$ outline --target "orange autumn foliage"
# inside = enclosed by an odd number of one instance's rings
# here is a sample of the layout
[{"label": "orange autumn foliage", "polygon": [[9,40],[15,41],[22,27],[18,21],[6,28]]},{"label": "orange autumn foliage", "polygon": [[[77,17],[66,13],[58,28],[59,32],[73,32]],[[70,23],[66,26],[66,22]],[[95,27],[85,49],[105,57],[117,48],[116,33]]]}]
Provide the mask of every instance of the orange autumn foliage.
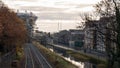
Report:
[{"label": "orange autumn foliage", "polygon": [[19,18],[18,19],[17,14],[6,7],[1,7],[0,10],[0,45],[3,46],[5,47],[3,48],[10,50],[14,47],[15,49],[16,46],[20,46],[21,44],[25,42],[27,33],[25,25],[25,22]]}]

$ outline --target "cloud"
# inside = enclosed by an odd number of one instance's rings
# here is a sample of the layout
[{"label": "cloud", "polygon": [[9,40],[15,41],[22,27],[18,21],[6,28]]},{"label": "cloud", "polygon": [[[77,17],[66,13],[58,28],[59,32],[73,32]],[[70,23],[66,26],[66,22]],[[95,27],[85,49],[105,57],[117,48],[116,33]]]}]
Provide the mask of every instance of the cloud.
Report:
[{"label": "cloud", "polygon": [[30,1],[28,2],[33,1],[31,2],[40,1],[38,0],[15,0],[18,1]]},{"label": "cloud", "polygon": [[20,9],[23,10],[28,10],[41,11],[39,12],[44,11],[46,12],[47,11],[62,11],[66,9],[62,8],[58,8],[50,7],[38,6],[21,6]]},{"label": "cloud", "polygon": [[60,23],[80,23],[80,20],[40,20],[36,22],[39,23],[44,23],[42,22],[47,23],[53,23],[54,24],[59,22]]},{"label": "cloud", "polygon": [[60,28],[60,25],[58,29],[58,23],[48,23],[50,22],[46,23],[44,22],[42,23],[36,23],[39,24],[35,27],[39,27],[37,28],[41,31],[50,32],[55,32],[61,30],[66,30],[64,29],[68,30],[71,29],[75,29],[77,25],[74,23],[62,23]]},{"label": "cloud", "polygon": [[58,12],[51,12],[53,13],[49,12],[44,12],[46,13],[37,13],[36,16],[37,14],[40,20],[42,19],[46,20],[44,19],[51,20],[80,20],[80,19],[79,15],[74,13],[70,13]]},{"label": "cloud", "polygon": [[57,5],[62,6],[69,6],[69,8],[73,8],[78,7],[80,8],[90,6],[94,4],[92,4],[88,3],[90,4],[85,4],[77,2],[76,3],[72,2],[56,2],[55,5],[59,6]]},{"label": "cloud", "polygon": [[[80,13],[81,9],[88,7],[91,7],[95,1],[99,1],[97,0],[93,1],[89,0],[83,0],[85,1],[77,0],[76,1],[70,0],[51,0],[53,1],[49,0],[3,0],[7,5],[8,3],[8,7],[9,6],[16,9],[24,10],[33,11],[38,11],[36,12],[41,11],[43,12],[44,10],[45,12],[49,11],[52,12],[50,11],[55,12],[59,11],[64,12],[65,10],[65,14],[67,12],[71,12],[74,13],[72,12],[76,13],[76,10],[78,12],[79,11]],[[90,4],[87,3],[88,1],[89,3]],[[90,11],[92,10],[87,10]]]},{"label": "cloud", "polygon": [[93,10],[94,10],[92,6],[99,1],[101,0],[1,0],[11,8],[16,9],[20,9],[18,10],[23,11],[27,10],[28,12],[30,11],[34,13],[38,16],[38,18],[37,23],[36,21],[38,27],[41,27],[38,29],[45,31],[49,31],[51,32],[59,30],[57,28],[57,23],[59,22],[63,24],[62,27],[62,29],[66,29],[75,28],[76,24],[76,23],[80,23],[81,19],[79,15],[79,13],[84,12],[89,12]]},{"label": "cloud", "polygon": [[94,11],[94,7],[92,6],[87,6],[85,7],[84,7],[80,8],[82,7],[71,8],[67,10],[66,10],[63,12],[70,13],[78,13],[76,14],[82,13],[89,12],[89,13],[93,11]]}]

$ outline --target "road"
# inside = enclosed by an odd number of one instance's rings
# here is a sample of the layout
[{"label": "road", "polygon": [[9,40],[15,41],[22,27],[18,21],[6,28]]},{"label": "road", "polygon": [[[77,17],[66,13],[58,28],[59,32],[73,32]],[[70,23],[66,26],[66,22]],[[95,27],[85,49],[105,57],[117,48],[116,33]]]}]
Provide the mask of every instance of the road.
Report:
[{"label": "road", "polygon": [[36,48],[33,44],[29,43],[28,42],[24,48],[24,49],[25,54],[26,58],[25,62],[26,60],[25,64],[25,68],[52,68],[52,67],[47,61],[44,57],[40,52],[38,48]]}]

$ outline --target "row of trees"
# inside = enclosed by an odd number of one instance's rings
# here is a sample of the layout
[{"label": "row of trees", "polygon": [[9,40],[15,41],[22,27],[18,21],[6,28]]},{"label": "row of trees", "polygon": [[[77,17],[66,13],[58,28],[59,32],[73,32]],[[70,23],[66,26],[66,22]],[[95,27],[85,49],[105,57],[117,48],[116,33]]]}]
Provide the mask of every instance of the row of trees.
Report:
[{"label": "row of trees", "polygon": [[[119,12],[120,8],[120,0],[103,0],[101,1],[97,4],[94,6],[96,10],[95,12],[96,13],[91,15],[89,14],[84,14],[82,17],[84,21],[83,23],[84,27],[85,25],[91,23],[88,21],[94,20],[92,19],[96,19],[94,18],[98,16],[101,18],[107,18],[102,21],[107,23],[106,27],[103,28],[106,29],[106,33],[104,32],[100,32],[102,31],[97,30],[101,35],[102,38],[103,34],[105,36],[102,40],[102,42],[103,40],[106,46],[106,50],[108,57],[108,63],[107,68],[120,68],[120,10]],[[115,43],[115,45],[111,44],[111,42]],[[98,27],[96,26],[95,26],[96,28]],[[79,27],[81,27],[80,25]]]},{"label": "row of trees", "polygon": [[21,46],[26,40],[27,30],[26,32],[25,22],[18,18],[16,13],[14,12],[4,5],[3,5],[1,6],[0,7],[0,51],[5,52],[7,52],[14,49],[18,47],[22,47]]}]

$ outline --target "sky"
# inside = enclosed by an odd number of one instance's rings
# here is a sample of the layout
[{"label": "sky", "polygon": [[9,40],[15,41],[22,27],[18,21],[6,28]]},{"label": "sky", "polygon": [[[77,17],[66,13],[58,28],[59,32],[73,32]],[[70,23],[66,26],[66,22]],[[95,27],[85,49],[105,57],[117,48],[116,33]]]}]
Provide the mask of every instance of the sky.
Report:
[{"label": "sky", "polygon": [[26,10],[29,12],[33,12],[37,17],[38,15],[38,20],[36,22],[36,26],[40,31],[51,32],[55,32],[61,30],[68,29],[66,30],[70,29],[74,29],[79,25],[77,24],[81,22],[80,14],[86,12],[90,12],[94,11],[93,5],[94,5],[101,0],[2,0],[4,3],[8,5],[11,9],[18,10],[21,12],[24,12]]}]

